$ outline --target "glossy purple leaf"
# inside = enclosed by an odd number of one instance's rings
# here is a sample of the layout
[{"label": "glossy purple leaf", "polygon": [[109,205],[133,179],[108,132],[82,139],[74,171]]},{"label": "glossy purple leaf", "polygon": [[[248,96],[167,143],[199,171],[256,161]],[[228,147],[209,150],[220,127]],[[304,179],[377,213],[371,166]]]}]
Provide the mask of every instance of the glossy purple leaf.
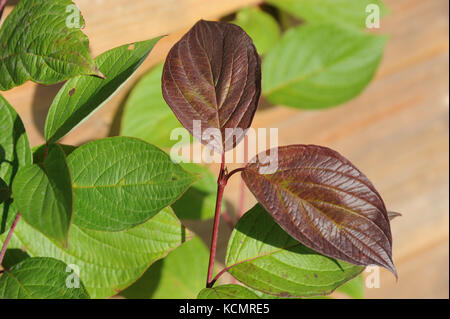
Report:
[{"label": "glossy purple leaf", "polygon": [[[240,27],[232,24],[201,20],[178,42],[173,47],[168,54],[164,67],[162,79],[162,90],[164,98],[184,127],[198,140],[221,153],[223,149],[228,150],[233,148],[243,138],[246,129],[250,127],[259,100],[261,89],[261,64],[260,59],[251,39]],[[210,132],[206,129],[215,129],[217,143],[212,142]],[[194,129],[194,121],[201,125],[201,130]]]},{"label": "glossy purple leaf", "polygon": [[242,176],[247,186],[280,226],[295,239],[321,254],[359,265],[380,265],[397,274],[392,258],[392,240],[388,213],[381,197],[368,178],[350,162],[338,153],[328,148],[312,145],[291,145],[278,148],[278,168],[275,172],[268,174],[261,173],[264,152],[256,156],[244,169]]}]

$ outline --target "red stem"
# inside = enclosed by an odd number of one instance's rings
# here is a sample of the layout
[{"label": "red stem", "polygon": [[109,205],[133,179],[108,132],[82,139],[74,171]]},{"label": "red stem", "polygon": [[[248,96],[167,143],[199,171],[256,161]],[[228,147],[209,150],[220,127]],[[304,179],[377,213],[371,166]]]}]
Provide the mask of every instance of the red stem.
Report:
[{"label": "red stem", "polygon": [[[244,170],[245,167],[238,168],[228,173],[225,168],[225,154],[223,151],[222,156],[222,161],[218,179],[217,181],[218,187],[215,211],[214,223],[211,244],[210,255],[206,287],[211,288],[215,283],[219,277],[229,269],[228,267],[219,272],[214,278],[212,278],[217,244],[219,225],[221,213],[220,213],[224,190],[225,187],[229,178],[233,175]],[[245,197],[241,194],[238,216],[239,218],[243,213],[243,208],[245,200]],[[244,142],[245,151],[244,160],[246,165],[248,160],[247,147],[247,137],[246,135]],[[241,189],[245,190],[244,185],[241,185]],[[244,194],[244,191],[240,192]]]},{"label": "red stem", "polygon": [[[230,266],[226,267],[219,272],[210,283],[211,288],[215,283],[223,274],[227,272],[232,268],[238,265],[253,259],[255,258],[251,258],[249,259],[243,260],[234,264]],[[236,281],[233,276],[234,283],[237,283],[237,281]]]},{"label": "red stem", "polygon": [[237,173],[245,170],[245,167],[241,167],[236,169],[235,169],[230,172],[231,173],[226,174],[225,179],[227,182],[229,178],[233,175]]},{"label": "red stem", "polygon": [[213,286],[218,279],[226,272],[230,269],[227,267],[223,269],[214,277],[214,279],[210,282],[210,286],[209,288]]},{"label": "red stem", "polygon": [[4,242],[3,245],[0,255],[0,265],[2,264],[7,248],[8,245],[13,233],[16,226],[21,216],[20,213],[18,213],[12,225]]},{"label": "red stem", "polygon": [[214,223],[211,243],[209,264],[208,271],[206,286],[208,288],[212,287],[211,283],[212,279],[216,251],[220,218],[220,213],[224,190],[227,182],[227,175],[225,169],[225,154],[223,151],[222,156],[222,161],[218,179],[217,181],[218,187],[216,203],[215,212]]}]

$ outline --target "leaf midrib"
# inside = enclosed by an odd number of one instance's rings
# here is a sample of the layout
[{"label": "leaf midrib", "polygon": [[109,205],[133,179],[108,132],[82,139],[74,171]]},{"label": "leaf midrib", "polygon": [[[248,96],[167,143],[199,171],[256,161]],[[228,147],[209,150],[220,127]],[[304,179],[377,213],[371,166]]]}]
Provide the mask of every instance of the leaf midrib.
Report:
[{"label": "leaf midrib", "polygon": [[[248,169],[245,171],[250,172],[259,177],[261,177],[277,188],[279,188],[286,192],[290,194],[295,198],[297,198],[301,201],[311,204],[308,200],[303,199],[294,193],[288,188],[282,186],[274,182],[266,177],[262,174],[258,174],[252,170]],[[352,214],[367,220],[368,221],[381,230],[382,233],[387,237],[384,231],[376,224],[372,220],[365,216],[349,209],[333,203],[324,201],[320,201],[329,205],[341,207],[344,210]],[[354,195],[343,190],[337,189],[345,193],[353,196],[358,199],[370,204],[370,205],[375,207],[374,205],[361,198]],[[319,187],[325,187],[332,190],[337,190],[330,186],[325,185],[311,182],[310,184],[315,185]],[[327,217],[330,220],[334,222],[329,216],[313,205],[320,213],[321,213]],[[310,167],[319,170],[326,170],[326,169]],[[359,181],[363,184],[368,187],[366,184],[355,178],[355,179]],[[335,224],[339,229],[340,227],[336,222]],[[380,196],[374,192],[378,197]],[[370,191],[372,189],[369,187]],[[345,174],[341,174],[345,176]],[[335,172],[338,173],[340,172]],[[302,182],[305,183],[307,182]]]},{"label": "leaf midrib", "polygon": [[[295,198],[298,198],[302,205],[301,205],[304,211],[305,209],[303,205],[303,201],[307,203],[314,207],[319,213],[323,215],[335,224],[336,228],[340,229],[342,232],[342,227],[320,209],[313,205],[308,201],[301,198],[294,193],[289,189],[275,183],[269,179],[264,176],[265,175],[258,174],[252,170],[246,170],[252,173],[263,178],[270,183],[276,187],[290,194]],[[355,262],[358,262],[354,258],[343,251],[332,242],[325,237],[321,235],[321,232],[313,225],[315,224],[310,223],[311,227],[316,228],[317,233],[329,243],[339,251],[339,253],[346,255],[347,257]],[[376,225],[373,221],[362,215],[355,213],[357,216],[366,218],[368,220],[374,225],[381,230],[381,232],[388,241],[389,244],[389,239],[383,230]],[[292,222],[292,217],[287,213],[285,213],[289,218]],[[380,254],[375,253],[381,260],[385,260],[378,255]],[[344,227],[349,229],[356,230],[347,226]],[[369,255],[368,257],[373,260]],[[306,213],[305,216],[309,216]],[[347,232],[343,232],[344,234]],[[362,243],[362,241],[358,240]],[[334,257],[328,256],[332,258]]]}]

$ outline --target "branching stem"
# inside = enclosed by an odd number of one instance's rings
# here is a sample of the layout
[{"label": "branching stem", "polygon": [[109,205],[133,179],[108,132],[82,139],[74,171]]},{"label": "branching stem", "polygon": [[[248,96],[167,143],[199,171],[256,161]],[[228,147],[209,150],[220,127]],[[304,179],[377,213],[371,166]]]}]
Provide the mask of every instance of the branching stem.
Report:
[{"label": "branching stem", "polygon": [[214,223],[211,243],[209,264],[208,271],[206,286],[208,288],[212,287],[210,286],[212,279],[217,243],[219,226],[221,205],[223,197],[223,193],[227,182],[227,176],[225,166],[225,153],[222,153],[222,159],[221,166],[218,179],[217,181],[218,187],[216,203],[215,212]]},{"label": "branching stem", "polygon": [[226,269],[220,272],[213,281],[212,275],[213,277],[214,264],[217,246],[217,242],[218,236],[221,213],[221,208],[224,190],[229,178],[236,173],[237,173],[245,169],[243,168],[238,168],[228,173],[225,164],[225,153],[222,153],[222,160],[219,175],[217,182],[218,186],[216,202],[212,238],[211,242],[209,263],[208,270],[206,286],[207,288],[211,288],[217,279]]},{"label": "branching stem", "polygon": [[237,173],[245,170],[244,166],[233,170],[229,173],[225,175],[225,181],[229,181],[227,180],[233,175]]}]

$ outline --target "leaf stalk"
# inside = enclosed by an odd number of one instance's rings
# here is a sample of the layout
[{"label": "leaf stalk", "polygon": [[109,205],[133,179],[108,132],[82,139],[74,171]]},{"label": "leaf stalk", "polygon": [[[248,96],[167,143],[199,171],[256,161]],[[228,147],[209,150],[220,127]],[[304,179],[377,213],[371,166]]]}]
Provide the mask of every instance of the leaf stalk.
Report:
[{"label": "leaf stalk", "polygon": [[216,202],[213,230],[211,243],[209,263],[208,270],[206,286],[207,288],[211,288],[213,283],[212,278],[214,266],[215,256],[217,247],[217,243],[219,227],[221,209],[221,205],[223,197],[224,189],[227,183],[227,175],[225,167],[225,154],[223,151],[222,156],[222,160],[219,175],[217,182],[218,186]]}]

